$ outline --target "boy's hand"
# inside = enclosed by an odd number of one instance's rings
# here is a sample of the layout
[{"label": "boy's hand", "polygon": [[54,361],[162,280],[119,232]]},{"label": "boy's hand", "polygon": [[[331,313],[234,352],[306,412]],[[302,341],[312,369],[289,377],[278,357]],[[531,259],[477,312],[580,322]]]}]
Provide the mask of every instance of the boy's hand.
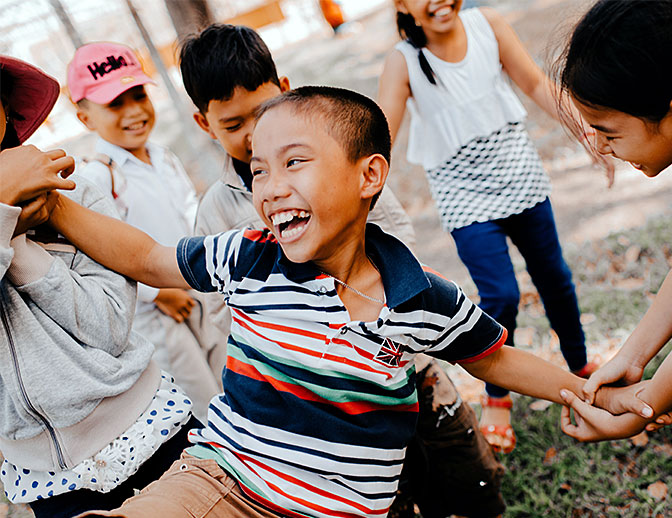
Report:
[{"label": "boy's hand", "polygon": [[599,407],[609,412],[614,415],[619,415],[627,413],[632,413],[645,418],[651,418],[654,414],[653,410],[646,402],[639,398],[640,394],[651,380],[647,380],[629,386],[617,388],[615,387],[602,387],[598,392],[594,402],[595,406]]},{"label": "boy's hand", "polygon": [[51,191],[40,195],[22,205],[22,210],[17,222],[13,235],[13,237],[24,233],[29,229],[42,224],[48,221],[51,212],[57,201],[59,195],[55,192]]},{"label": "boy's hand", "polygon": [[591,404],[594,403],[596,394],[599,388],[603,385],[618,382],[628,385],[636,383],[640,381],[644,370],[643,366],[636,365],[628,358],[618,353],[613,359],[593,373],[583,387],[583,392],[584,400]]},{"label": "boy's hand", "polygon": [[55,189],[71,190],[75,188],[75,182],[66,179],[74,170],[75,164],[74,159],[61,150],[54,150],[43,152],[31,145],[27,145],[8,149],[0,152],[0,202],[5,204],[14,206],[33,199],[46,192]]},{"label": "boy's hand", "polygon": [[[569,390],[563,389],[559,394],[567,406],[563,406],[561,416],[561,428],[564,433],[582,442],[590,442],[608,439],[619,439],[629,437],[639,433],[643,426],[641,419],[631,414],[626,414],[619,416],[615,416],[606,411],[587,404]],[[572,424],[570,408],[574,411],[575,424]]]},{"label": "boy's hand", "polygon": [[173,318],[176,322],[181,323],[188,318],[195,303],[193,299],[185,290],[174,288],[162,288],[159,292],[154,301],[159,310],[163,313]]}]

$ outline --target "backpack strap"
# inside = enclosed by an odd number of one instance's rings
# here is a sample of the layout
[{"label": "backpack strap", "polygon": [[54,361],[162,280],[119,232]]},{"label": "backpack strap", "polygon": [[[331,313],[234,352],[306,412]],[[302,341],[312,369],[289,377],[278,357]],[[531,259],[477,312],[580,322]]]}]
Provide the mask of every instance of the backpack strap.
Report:
[{"label": "backpack strap", "polygon": [[119,212],[124,220],[128,212],[128,208],[120,197],[125,187],[125,179],[115,161],[109,156],[102,153],[98,153],[92,157],[84,157],[81,159],[84,163],[99,162],[106,166],[110,173],[111,189],[111,194]]}]

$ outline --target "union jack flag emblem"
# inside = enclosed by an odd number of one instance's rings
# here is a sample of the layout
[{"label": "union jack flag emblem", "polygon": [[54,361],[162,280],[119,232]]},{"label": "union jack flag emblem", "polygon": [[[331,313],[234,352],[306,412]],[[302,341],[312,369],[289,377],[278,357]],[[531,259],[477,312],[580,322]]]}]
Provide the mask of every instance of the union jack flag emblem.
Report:
[{"label": "union jack flag emblem", "polygon": [[402,344],[397,343],[387,338],[385,338],[381,347],[374,359],[386,365],[394,367],[399,367],[403,352],[403,348]]}]

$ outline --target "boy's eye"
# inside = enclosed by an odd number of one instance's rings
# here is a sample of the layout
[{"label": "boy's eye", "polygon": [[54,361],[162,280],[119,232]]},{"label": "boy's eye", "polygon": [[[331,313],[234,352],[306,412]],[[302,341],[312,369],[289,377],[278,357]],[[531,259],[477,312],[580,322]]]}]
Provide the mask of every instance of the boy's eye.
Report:
[{"label": "boy's eye", "polygon": [[236,125],[227,126],[223,129],[228,132],[234,132],[240,129],[241,125],[242,124],[234,124]]},{"label": "boy's eye", "polygon": [[253,177],[266,173],[266,170],[259,168],[255,168],[257,169],[252,169],[252,175]]},{"label": "boy's eye", "polygon": [[303,162],[303,160],[297,159],[289,159],[287,163],[287,167],[291,167],[294,165],[295,165],[299,164]]}]

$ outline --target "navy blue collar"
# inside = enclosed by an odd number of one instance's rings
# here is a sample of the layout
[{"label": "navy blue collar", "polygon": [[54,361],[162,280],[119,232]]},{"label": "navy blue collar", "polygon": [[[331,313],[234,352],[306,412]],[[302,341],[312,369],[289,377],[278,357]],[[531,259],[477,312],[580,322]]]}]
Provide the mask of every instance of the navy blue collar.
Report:
[{"label": "navy blue collar", "polygon": [[[365,244],[367,253],[380,272],[384,287],[387,306],[392,309],[400,305],[431,286],[430,282],[418,261],[412,253],[400,240],[386,233],[375,224],[368,223],[366,227]],[[322,273],[312,262],[300,263],[293,263],[286,258],[278,245],[277,263],[282,273],[288,278],[296,282],[303,282],[314,279]]]}]

